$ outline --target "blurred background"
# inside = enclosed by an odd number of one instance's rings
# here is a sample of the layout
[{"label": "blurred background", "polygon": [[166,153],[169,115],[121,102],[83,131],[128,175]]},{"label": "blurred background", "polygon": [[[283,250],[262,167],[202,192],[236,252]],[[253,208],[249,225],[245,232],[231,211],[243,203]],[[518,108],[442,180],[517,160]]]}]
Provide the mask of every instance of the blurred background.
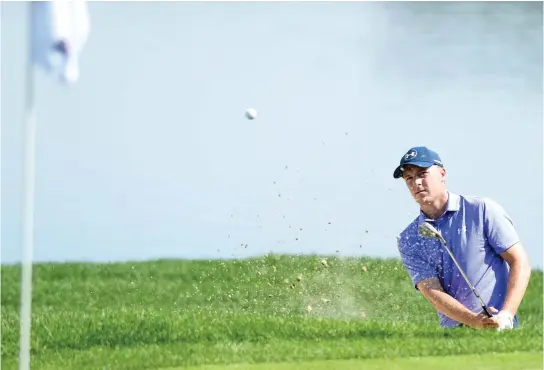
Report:
[{"label": "blurred background", "polygon": [[[37,156],[36,181],[35,260],[41,261],[109,261],[166,258],[239,258],[269,253],[328,254],[347,256],[398,257],[396,237],[419,213],[403,182],[391,176],[400,158],[411,146],[426,145],[440,153],[448,172],[450,190],[461,194],[488,196],[502,204],[513,218],[534,266],[542,268],[543,89],[542,2],[443,2],[437,3],[305,2],[89,2],[92,30],[81,60],[81,79],[73,86],[65,87],[41,71],[36,72]],[[16,263],[21,257],[22,133],[26,52],[26,3],[1,2],[1,263]],[[251,106],[259,111],[257,120],[246,120],[243,112]]]}]

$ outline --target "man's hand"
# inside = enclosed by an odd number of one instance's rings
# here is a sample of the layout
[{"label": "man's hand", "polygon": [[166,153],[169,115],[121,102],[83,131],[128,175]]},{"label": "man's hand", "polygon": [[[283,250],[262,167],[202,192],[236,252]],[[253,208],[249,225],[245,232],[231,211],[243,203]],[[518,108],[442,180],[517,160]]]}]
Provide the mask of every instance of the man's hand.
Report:
[{"label": "man's hand", "polygon": [[[499,329],[500,324],[496,316],[488,317],[486,313],[483,312],[473,317],[473,319],[469,321],[468,326],[475,329]],[[491,313],[498,311],[494,308],[490,307]]]},{"label": "man's hand", "polygon": [[490,307],[490,311],[494,316],[490,319],[492,319],[498,324],[497,331],[513,329],[514,315],[513,315],[509,312],[505,310],[497,311],[494,307]]},{"label": "man's hand", "polygon": [[495,316],[489,318],[485,312],[481,312],[479,315],[475,315],[473,319],[469,321],[468,326],[477,329],[486,329],[490,328],[500,330],[500,319],[494,314],[499,312],[493,307],[488,307],[489,311]]},{"label": "man's hand", "polygon": [[469,326],[479,329],[486,328],[493,328],[499,331],[513,329],[513,316],[510,312],[503,310],[499,312],[496,308],[492,307],[488,307],[488,309],[493,316],[490,319],[485,312],[480,313],[479,315],[475,316],[471,323],[469,323]]}]

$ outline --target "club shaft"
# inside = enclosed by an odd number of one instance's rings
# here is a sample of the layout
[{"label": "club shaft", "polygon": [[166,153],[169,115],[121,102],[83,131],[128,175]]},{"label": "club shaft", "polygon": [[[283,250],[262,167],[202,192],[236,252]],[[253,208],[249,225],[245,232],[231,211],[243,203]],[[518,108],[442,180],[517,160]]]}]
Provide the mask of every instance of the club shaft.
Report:
[{"label": "club shaft", "polygon": [[452,259],[462,276],[473,292],[474,294],[478,299],[484,311],[487,315],[488,317],[492,317],[492,315],[474,287],[470,281],[457,261],[455,257],[449,248],[444,238],[440,235],[439,234],[439,238],[444,247]]}]

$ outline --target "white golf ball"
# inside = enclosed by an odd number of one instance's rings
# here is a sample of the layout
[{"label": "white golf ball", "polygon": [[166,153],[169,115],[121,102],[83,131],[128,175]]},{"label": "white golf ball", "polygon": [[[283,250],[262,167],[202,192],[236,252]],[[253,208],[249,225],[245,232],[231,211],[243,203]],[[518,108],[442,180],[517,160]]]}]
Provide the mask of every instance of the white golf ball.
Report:
[{"label": "white golf ball", "polygon": [[245,114],[248,119],[252,120],[256,118],[257,116],[257,111],[254,109],[252,108],[250,108],[246,110]]}]

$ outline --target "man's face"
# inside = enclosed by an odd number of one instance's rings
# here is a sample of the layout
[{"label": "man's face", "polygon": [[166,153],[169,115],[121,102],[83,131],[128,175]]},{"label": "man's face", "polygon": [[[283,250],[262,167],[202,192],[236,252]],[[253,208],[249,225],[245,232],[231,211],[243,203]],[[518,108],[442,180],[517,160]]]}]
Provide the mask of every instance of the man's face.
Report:
[{"label": "man's face", "polygon": [[415,200],[420,205],[434,201],[438,197],[443,194],[446,188],[445,181],[446,175],[446,171],[444,168],[434,165],[428,168],[423,168],[409,165],[403,170],[403,178],[412,196]]}]

